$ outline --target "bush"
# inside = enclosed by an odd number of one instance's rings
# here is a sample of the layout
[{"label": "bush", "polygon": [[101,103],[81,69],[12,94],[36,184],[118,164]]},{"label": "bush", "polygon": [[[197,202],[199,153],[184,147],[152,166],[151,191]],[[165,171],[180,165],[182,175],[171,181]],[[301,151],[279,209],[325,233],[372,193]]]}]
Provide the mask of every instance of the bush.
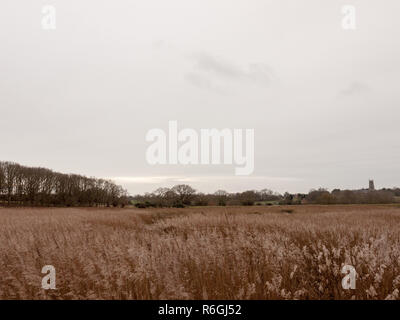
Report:
[{"label": "bush", "polygon": [[137,208],[146,208],[146,205],[143,203],[136,203],[135,206]]}]

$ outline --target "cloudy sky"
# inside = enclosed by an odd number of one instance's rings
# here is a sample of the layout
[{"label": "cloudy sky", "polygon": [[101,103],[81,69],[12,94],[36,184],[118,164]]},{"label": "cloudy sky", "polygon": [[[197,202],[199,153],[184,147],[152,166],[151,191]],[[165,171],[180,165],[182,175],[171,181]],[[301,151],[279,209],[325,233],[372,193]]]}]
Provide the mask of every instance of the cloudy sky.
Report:
[{"label": "cloudy sky", "polygon": [[[396,0],[350,0],[346,1],[294,0],[90,0],[48,1],[2,0],[0,4],[0,133],[1,137],[0,160],[14,161],[25,165],[47,167],[55,170],[116,179],[133,194],[184,182],[206,192],[221,189],[232,191],[268,188],[281,192],[306,192],[313,187],[342,188],[357,188],[367,186],[369,178],[374,178],[377,187],[400,186],[400,93],[399,86],[400,64],[400,2]],[[177,120],[180,129],[227,128],[255,129],[255,170],[251,176],[239,177],[234,175],[234,165],[149,165],[144,157],[149,144],[144,137],[151,128],[167,129],[169,120]],[[356,30],[343,30],[342,25],[342,5],[354,5],[356,9]],[[53,5],[56,9],[56,30],[42,30],[43,5]]]}]

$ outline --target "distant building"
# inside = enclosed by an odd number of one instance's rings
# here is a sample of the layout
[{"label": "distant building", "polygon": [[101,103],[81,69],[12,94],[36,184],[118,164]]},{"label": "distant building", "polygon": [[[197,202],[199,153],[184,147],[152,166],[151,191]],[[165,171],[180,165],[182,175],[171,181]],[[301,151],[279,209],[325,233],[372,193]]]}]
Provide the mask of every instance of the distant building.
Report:
[{"label": "distant building", "polygon": [[374,181],[375,180],[369,180],[369,191],[374,191],[375,190]]}]

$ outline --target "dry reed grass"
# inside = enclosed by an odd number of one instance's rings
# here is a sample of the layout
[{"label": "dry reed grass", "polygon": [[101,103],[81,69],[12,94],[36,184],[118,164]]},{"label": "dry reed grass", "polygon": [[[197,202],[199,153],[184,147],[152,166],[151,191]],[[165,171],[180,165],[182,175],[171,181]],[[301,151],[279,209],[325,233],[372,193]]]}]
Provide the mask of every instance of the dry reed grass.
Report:
[{"label": "dry reed grass", "polygon": [[[170,209],[0,209],[0,299],[399,299],[400,281],[400,208],[384,206],[300,206],[287,208],[281,207],[250,207]],[[341,286],[341,267],[345,264],[352,264],[358,273],[356,290],[343,290]],[[57,271],[57,290],[41,290],[41,268],[45,265],[54,265]]]}]

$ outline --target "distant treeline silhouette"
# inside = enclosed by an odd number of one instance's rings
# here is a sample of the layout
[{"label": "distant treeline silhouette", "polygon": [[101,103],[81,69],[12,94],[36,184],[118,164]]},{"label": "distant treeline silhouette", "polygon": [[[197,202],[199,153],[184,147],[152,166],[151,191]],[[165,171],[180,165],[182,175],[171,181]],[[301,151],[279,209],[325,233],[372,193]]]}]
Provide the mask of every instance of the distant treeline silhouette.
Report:
[{"label": "distant treeline silhouette", "polygon": [[264,189],[260,191],[255,190],[251,190],[235,193],[229,193],[223,190],[207,194],[199,193],[189,185],[177,185],[171,188],[159,188],[153,192],[131,197],[131,201],[139,208],[154,207],[181,207],[193,205],[196,206],[202,206],[215,205],[219,206],[234,205],[243,205],[247,206],[256,205],[272,205],[276,204],[283,205],[316,204],[381,204],[398,202],[400,195],[400,188],[391,189],[373,190],[364,189],[358,190],[342,190],[336,189],[330,192],[322,188],[316,190],[312,190],[307,194],[298,193],[294,194],[289,193],[281,194],[272,191],[268,189]]},{"label": "distant treeline silhouette", "polygon": [[169,188],[159,188],[153,192],[142,195],[137,195],[131,198],[136,207],[142,208],[149,207],[181,207],[193,205],[198,206],[217,205],[221,206],[230,205],[252,205],[259,201],[279,201],[281,196],[267,189],[260,191],[248,191],[241,193],[229,193],[223,190],[219,190],[212,194],[199,193],[189,185],[182,184]]},{"label": "distant treeline silhouette", "polygon": [[34,167],[27,167],[11,162],[0,162],[0,205],[18,206],[18,205],[41,206],[125,206],[128,202],[128,196],[126,190],[111,181],[102,179],[98,179],[75,174],[66,174],[55,172],[46,168]]}]

